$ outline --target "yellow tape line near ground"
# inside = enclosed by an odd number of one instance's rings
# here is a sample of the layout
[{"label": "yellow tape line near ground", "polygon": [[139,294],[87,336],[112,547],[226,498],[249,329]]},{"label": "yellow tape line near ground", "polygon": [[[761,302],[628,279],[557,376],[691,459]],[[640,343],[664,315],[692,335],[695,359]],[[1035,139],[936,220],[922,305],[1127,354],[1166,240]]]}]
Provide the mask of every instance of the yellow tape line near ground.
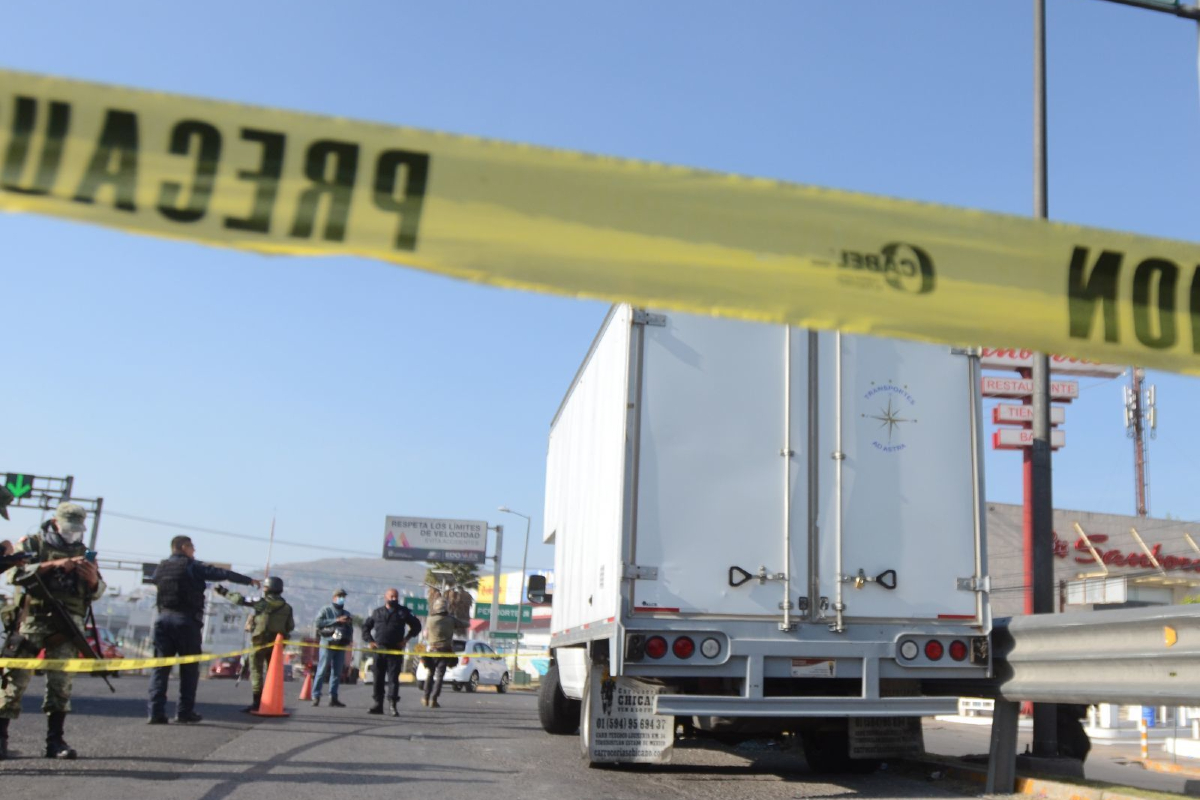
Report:
[{"label": "yellow tape line near ground", "polygon": [[[85,659],[0,658],[0,669],[55,671],[82,673],[125,671],[176,666],[184,664],[203,663],[225,658],[242,656],[273,647],[273,643],[226,653],[193,655],[157,658]],[[459,657],[466,655],[472,658],[509,658],[515,654],[480,654],[436,653],[333,646],[328,649],[376,654],[441,658]],[[322,647],[317,643],[297,641],[284,641],[284,646],[305,647]]]},{"label": "yellow tape line near ground", "polygon": [[150,234],[274,254],[359,255],[492,285],[628,302],[646,306],[974,346],[1014,347],[1200,374],[1200,245],[1190,243],[764,180],[224,103],[0,70],[0,210],[41,213]]}]

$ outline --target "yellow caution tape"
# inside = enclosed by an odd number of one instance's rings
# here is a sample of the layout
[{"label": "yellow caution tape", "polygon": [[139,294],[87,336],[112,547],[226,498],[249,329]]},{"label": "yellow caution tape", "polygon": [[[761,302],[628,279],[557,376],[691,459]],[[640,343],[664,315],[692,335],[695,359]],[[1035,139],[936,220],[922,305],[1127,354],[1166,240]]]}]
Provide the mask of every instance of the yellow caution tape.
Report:
[{"label": "yellow caution tape", "polygon": [[206,662],[231,657],[246,655],[273,646],[265,645],[221,654],[208,654],[155,658],[90,659],[83,658],[71,659],[8,658],[0,658],[0,669],[56,671],[80,673],[126,671]]},{"label": "yellow caution tape", "polygon": [[274,254],[359,255],[487,284],[627,302],[647,306],[965,345],[1013,347],[1200,374],[1200,244],[765,180],[253,107],[0,70],[0,210],[43,213],[145,233]]},{"label": "yellow caution tape", "polygon": [[[203,654],[155,658],[87,659],[0,658],[0,669],[55,671],[78,673],[89,673],[138,670],[208,662],[226,658],[242,656],[273,647],[273,643],[220,654]],[[509,658],[515,654],[439,653],[346,647],[328,645],[329,649],[387,655],[414,656],[437,658],[465,657],[476,658]],[[323,646],[317,643],[290,640],[282,642],[286,646],[314,648]]]}]

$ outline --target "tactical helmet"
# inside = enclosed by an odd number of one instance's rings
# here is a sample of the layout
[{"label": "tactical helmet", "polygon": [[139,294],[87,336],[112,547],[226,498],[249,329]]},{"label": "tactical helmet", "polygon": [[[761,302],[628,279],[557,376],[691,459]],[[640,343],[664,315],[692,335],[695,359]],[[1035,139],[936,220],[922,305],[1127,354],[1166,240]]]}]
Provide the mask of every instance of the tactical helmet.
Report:
[{"label": "tactical helmet", "polygon": [[431,603],[430,608],[430,613],[437,615],[447,613],[447,604],[445,600],[441,598],[438,598]]},{"label": "tactical helmet", "polygon": [[263,585],[264,589],[267,593],[282,594],[284,586],[283,581],[280,577],[275,576],[271,576],[266,578]]}]

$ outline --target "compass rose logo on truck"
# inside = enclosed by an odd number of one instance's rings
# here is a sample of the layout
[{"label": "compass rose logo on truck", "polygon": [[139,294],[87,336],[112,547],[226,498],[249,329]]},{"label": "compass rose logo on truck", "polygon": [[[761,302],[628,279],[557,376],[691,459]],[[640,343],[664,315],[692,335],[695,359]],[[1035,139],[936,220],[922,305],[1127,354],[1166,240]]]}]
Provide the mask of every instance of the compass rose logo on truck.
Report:
[{"label": "compass rose logo on truck", "polygon": [[872,382],[871,387],[864,395],[864,400],[878,409],[875,413],[864,413],[860,416],[865,420],[878,423],[871,433],[872,445],[875,449],[889,453],[898,452],[906,448],[907,444],[903,441],[904,435],[909,426],[918,422],[912,413],[917,403],[907,389],[907,385],[900,386],[889,380],[887,383],[879,384]]}]

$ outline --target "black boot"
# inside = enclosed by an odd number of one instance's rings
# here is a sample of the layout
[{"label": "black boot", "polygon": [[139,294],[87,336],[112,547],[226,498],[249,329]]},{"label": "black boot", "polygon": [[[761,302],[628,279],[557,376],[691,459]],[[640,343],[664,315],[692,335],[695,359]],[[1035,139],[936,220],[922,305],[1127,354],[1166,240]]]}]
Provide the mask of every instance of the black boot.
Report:
[{"label": "black boot", "polygon": [[252,713],[258,711],[259,709],[261,698],[261,692],[257,693],[253,693],[252,704],[240,710],[244,713]]},{"label": "black boot", "polygon": [[8,733],[9,719],[0,719],[0,760],[6,759],[8,755]]},{"label": "black boot", "polygon": [[64,740],[64,727],[66,712],[54,712],[47,715],[48,722],[45,757],[50,758],[71,760],[77,758],[77,753]]},{"label": "black boot", "polygon": [[368,710],[367,714],[379,715],[383,714],[382,699],[375,701],[373,705]]},{"label": "black boot", "polygon": [[399,700],[395,698],[395,700],[390,701],[391,715],[394,717],[400,717],[397,707]]}]

